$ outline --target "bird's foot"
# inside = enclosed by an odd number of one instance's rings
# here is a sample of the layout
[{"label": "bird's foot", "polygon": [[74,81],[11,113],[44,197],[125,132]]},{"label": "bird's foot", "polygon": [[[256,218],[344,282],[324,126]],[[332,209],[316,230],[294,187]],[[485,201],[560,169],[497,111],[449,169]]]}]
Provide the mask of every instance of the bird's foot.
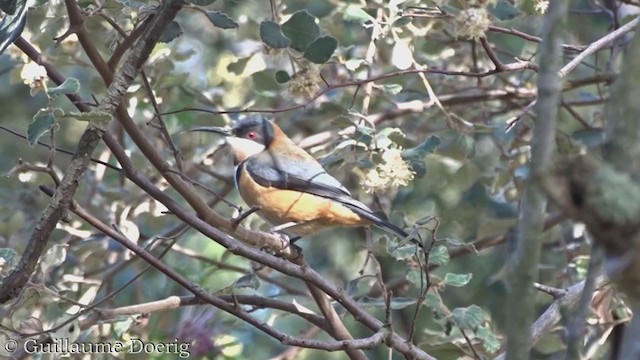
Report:
[{"label": "bird's foot", "polygon": [[242,208],[240,212],[240,213],[236,218],[232,219],[231,225],[233,230],[237,229],[241,222],[243,221],[250,215],[261,209],[261,207],[259,206],[252,206],[251,208],[246,211],[242,211]]},{"label": "bird's foot", "polygon": [[297,236],[289,239],[289,243],[292,245],[296,244],[294,243],[301,239],[301,236]]},{"label": "bird's foot", "polygon": [[283,229],[297,224],[295,223],[287,223],[271,228],[269,231],[269,233],[279,236],[282,240],[288,244],[283,250],[290,247],[294,253],[300,255],[302,254],[302,250],[299,246],[295,245],[295,242],[301,239],[301,236],[296,236],[291,238],[286,234],[281,232],[282,228]]}]

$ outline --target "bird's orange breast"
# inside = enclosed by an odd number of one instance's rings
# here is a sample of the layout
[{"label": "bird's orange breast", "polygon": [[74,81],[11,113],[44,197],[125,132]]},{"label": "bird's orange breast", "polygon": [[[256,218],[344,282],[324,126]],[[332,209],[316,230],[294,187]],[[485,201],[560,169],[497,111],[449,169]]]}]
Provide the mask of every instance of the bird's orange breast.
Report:
[{"label": "bird's orange breast", "polygon": [[245,167],[243,166],[237,180],[240,193],[244,201],[250,206],[260,206],[259,214],[273,225],[277,225],[294,222],[299,224],[285,230],[299,236],[305,236],[313,234],[330,227],[339,226],[360,226],[368,224],[368,220],[364,219],[338,202],[333,200],[307,193],[262,186],[253,180]]}]

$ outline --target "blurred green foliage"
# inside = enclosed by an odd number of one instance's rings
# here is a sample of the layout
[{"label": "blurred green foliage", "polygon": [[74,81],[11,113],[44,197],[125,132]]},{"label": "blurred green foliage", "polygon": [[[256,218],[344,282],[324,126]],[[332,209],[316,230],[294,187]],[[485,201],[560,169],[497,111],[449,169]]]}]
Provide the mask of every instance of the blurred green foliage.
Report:
[{"label": "blurred green foliage", "polygon": [[[489,357],[499,349],[508,315],[504,313],[507,290],[503,279],[509,244],[451,260],[445,250],[457,250],[479,239],[507,235],[516,222],[519,201],[526,177],[532,119],[520,111],[535,98],[536,73],[530,69],[477,78],[471,74],[490,71],[495,67],[477,42],[457,37],[455,14],[471,6],[462,1],[442,1],[444,14],[429,1],[315,1],[269,1],[190,1],[167,30],[144,68],[158,102],[163,120],[186,161],[186,173],[217,192],[231,186],[233,167],[219,137],[181,133],[195,126],[229,124],[247,109],[270,109],[275,122],[323,163],[358,199],[387,213],[391,221],[435,242],[430,263],[441,266],[430,272],[432,287],[417,319],[415,341],[438,359],[455,359],[471,353],[459,329],[469,335],[476,351]],[[73,34],[56,43],[70,25],[64,3],[51,0],[30,8],[23,37],[40,49],[44,57],[75,84],[58,90],[48,81],[49,92],[31,93],[20,74],[28,59],[13,45],[0,56],[0,125],[49,144],[49,128],[53,128],[56,147],[73,151],[87,122],[75,116],[53,116],[55,110],[68,115],[76,109],[61,93],[77,92],[86,102],[101,101],[106,87]],[[33,285],[13,308],[0,308],[2,324],[16,329],[34,314],[45,329],[54,325],[72,305],[61,297],[99,299],[140,273],[146,264],[72,215],[72,221],[60,224],[50,240],[50,249],[32,283],[48,288],[46,292]],[[383,279],[393,286],[393,327],[405,337],[411,330],[412,316],[420,291],[420,274],[406,262],[409,257],[400,244],[375,231],[336,229],[299,242],[310,265],[333,283],[359,298],[371,313],[384,319],[384,301],[371,292],[376,278],[360,276],[359,270],[371,274],[373,265],[366,260],[368,248],[379,260]],[[265,359],[288,349],[268,336],[215,308],[203,306],[182,308],[141,317],[122,317],[98,333],[95,326],[83,331],[79,338],[122,339],[137,336],[158,341],[180,337],[199,342],[194,357]],[[259,295],[299,304],[318,313],[313,301],[277,284],[305,291],[302,282],[252,265],[194,231],[188,231],[162,260],[210,292]],[[11,171],[18,162],[46,165],[49,149],[0,130],[0,173],[13,175],[0,178],[0,258],[0,276],[6,274],[16,254],[22,253],[34,223],[48,201],[37,185],[53,185],[48,175],[27,170]],[[145,246],[181,223],[161,205],[115,171],[94,165],[85,175],[75,199],[105,223],[114,224]],[[581,149],[592,146],[601,136],[605,81],[594,80],[563,92],[559,124],[567,144]],[[108,59],[123,40],[107,19],[129,33],[156,2],[106,1],[79,1],[85,17],[84,25],[102,56]],[[547,231],[539,281],[554,287],[565,287],[584,277],[584,239],[570,224]],[[612,25],[612,19],[585,0],[574,0],[565,43],[583,46],[603,36]],[[153,268],[107,303],[105,307],[127,306],[187,293]],[[370,170],[383,163],[383,151],[398,147],[416,175],[408,185],[369,192],[362,184]],[[500,1],[489,9],[492,25],[538,36],[541,20],[530,1]],[[127,94],[126,109],[167,160],[173,156],[153,122],[155,110],[139,77]],[[487,39],[500,62],[535,61],[537,44],[506,32],[487,32]],[[567,80],[583,80],[609,73],[619,65],[601,50],[568,76]],[[281,311],[255,308],[253,315],[294,336],[308,328],[300,320]],[[185,203],[162,179],[127,136],[119,137],[137,168],[178,201]],[[399,71],[402,61],[410,60],[410,66],[445,71],[420,77],[417,71],[390,76],[371,83],[363,80]],[[554,332],[534,350],[542,356],[557,350],[561,335]],[[300,359],[343,359],[345,354],[303,349]],[[53,163],[58,175],[64,172],[70,156],[57,151]],[[356,338],[371,335],[348,316],[344,321]],[[253,214],[242,225],[266,231],[270,227]],[[117,166],[103,145],[93,156]],[[386,357],[387,349],[382,345],[368,352],[372,359]],[[521,125],[506,133],[507,120],[524,115]],[[220,202],[214,209],[229,217],[237,210]],[[541,293],[539,297],[540,311],[554,299]],[[225,197],[233,204],[243,204],[235,190]],[[313,134],[328,134],[323,139],[314,141]],[[239,267],[234,272],[216,262]],[[111,130],[118,135],[121,128],[114,123]],[[567,61],[577,53],[566,51]],[[215,198],[204,190],[202,197]],[[191,108],[205,110],[174,112]]]}]

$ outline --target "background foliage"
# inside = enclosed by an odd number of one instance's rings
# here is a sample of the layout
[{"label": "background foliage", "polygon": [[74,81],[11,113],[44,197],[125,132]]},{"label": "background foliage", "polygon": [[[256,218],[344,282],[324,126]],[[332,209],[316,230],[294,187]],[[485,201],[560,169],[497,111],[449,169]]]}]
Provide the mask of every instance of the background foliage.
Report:
[{"label": "background foliage", "polygon": [[[393,330],[437,359],[492,358],[502,353],[508,320],[506,275],[512,237],[529,172],[540,37],[547,2],[541,1],[200,1],[192,0],[167,25],[151,55],[121,101],[128,114],[173,171],[195,184],[198,192],[223,217],[237,216],[242,201],[233,187],[231,160],[220,137],[183,132],[196,126],[227,125],[244,116],[267,116],[314,156],[360,200],[387,214],[392,222],[420,233],[431,247],[428,293],[411,248],[374,230],[335,229],[299,242],[309,266],[383,322],[390,315]],[[81,37],[85,36],[111,69],[116,71],[158,4],[134,1],[93,1],[0,1],[4,16],[0,41],[8,46],[0,57],[1,171],[9,176],[0,178],[0,276],[7,276],[17,263],[49,198],[38,186],[55,187],[52,178],[61,178],[71,159],[68,153],[35,144],[39,141],[73,152],[88,122],[109,121],[108,113],[81,114],[64,94],[77,94],[89,107],[102,100],[108,85]],[[290,335],[329,341],[332,337],[293,312],[323,314],[303,281],[233,254],[168,211],[162,200],[128,180],[123,172],[93,162],[82,178],[73,199],[93,216],[161,258],[164,263],[210,293],[231,299],[261,321]],[[47,249],[22,293],[1,308],[0,341],[50,329],[88,305],[106,297],[98,307],[104,311],[192,294],[77,215],[68,213],[49,236]],[[55,334],[79,341],[113,341],[138,337],[157,342],[179,340],[191,343],[192,358],[345,358],[345,353],[285,346],[232,314],[193,299],[174,309],[165,303],[163,310],[140,307],[142,315],[115,312],[101,320],[94,309],[73,320],[77,331]],[[560,98],[555,140],[560,155],[579,154],[602,144],[604,137],[604,104],[632,32],[626,31],[565,72]],[[561,217],[556,206],[547,207],[535,301],[536,317],[573,285],[585,280],[592,244],[582,225]],[[569,0],[562,64],[584,53],[588,46],[633,19],[637,5],[632,0],[614,9],[593,1]],[[594,291],[588,329],[581,338],[583,354],[602,359],[612,327],[630,316],[619,295],[608,286]],[[190,205],[117,119],[108,128],[128,155],[136,170],[182,206]],[[564,327],[569,325],[570,309],[555,327],[539,337],[532,351],[534,358],[548,358],[567,349]],[[58,87],[16,45],[9,45],[23,19],[27,19],[21,38],[35,47],[68,81]],[[372,333],[339,304],[333,304],[353,338],[368,338]],[[107,147],[101,143],[92,157],[121,168]],[[256,230],[270,229],[260,218],[252,214],[241,226]],[[372,359],[388,356],[384,342],[365,351]],[[398,149],[403,157],[392,164],[384,153]],[[276,299],[295,308],[274,307],[259,299]],[[404,164],[410,165],[410,174],[397,174]],[[108,297],[143,271],[142,276]]]}]

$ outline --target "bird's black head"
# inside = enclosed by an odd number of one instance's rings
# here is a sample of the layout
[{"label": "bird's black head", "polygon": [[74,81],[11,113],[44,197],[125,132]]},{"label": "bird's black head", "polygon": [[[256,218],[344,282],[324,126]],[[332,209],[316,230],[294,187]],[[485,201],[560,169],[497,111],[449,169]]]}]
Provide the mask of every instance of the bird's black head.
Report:
[{"label": "bird's black head", "polygon": [[189,131],[197,131],[212,132],[224,135],[234,155],[235,162],[238,163],[243,161],[249,157],[257,154],[265,150],[272,144],[275,134],[275,125],[264,117],[259,116],[245,118],[236,122],[232,128],[206,127],[195,128]]},{"label": "bird's black head", "polygon": [[274,138],[274,126],[270,121],[260,115],[259,117],[251,117],[242,119],[235,123],[231,131],[232,136],[243,139],[246,139],[260,144],[267,148],[270,146]]}]

